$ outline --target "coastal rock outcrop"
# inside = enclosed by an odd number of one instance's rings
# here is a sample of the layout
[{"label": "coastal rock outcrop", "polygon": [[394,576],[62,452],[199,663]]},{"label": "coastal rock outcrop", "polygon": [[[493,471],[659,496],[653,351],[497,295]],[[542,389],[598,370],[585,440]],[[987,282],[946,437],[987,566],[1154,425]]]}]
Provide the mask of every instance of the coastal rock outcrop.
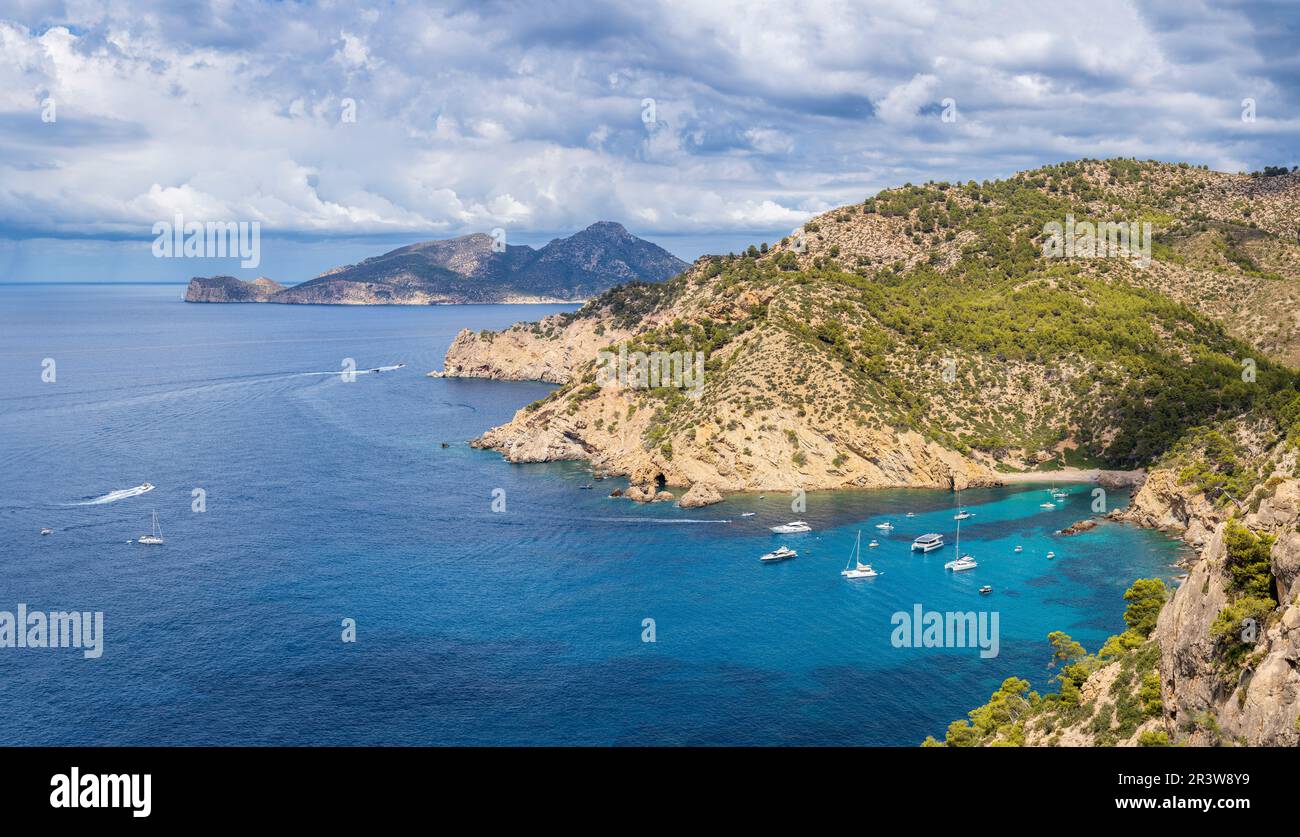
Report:
[{"label": "coastal rock outcrop", "polygon": [[691,486],[678,503],[679,507],[684,509],[697,508],[721,502],[725,498],[713,485],[702,482],[697,482]]}]

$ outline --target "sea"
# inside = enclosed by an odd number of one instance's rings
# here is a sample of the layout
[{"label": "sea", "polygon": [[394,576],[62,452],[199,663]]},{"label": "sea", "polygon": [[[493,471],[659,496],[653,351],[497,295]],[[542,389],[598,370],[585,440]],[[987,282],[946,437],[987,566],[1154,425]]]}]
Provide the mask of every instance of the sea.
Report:
[{"label": "sea", "polygon": [[[492,305],[383,307],[186,304],[179,285],[2,284],[0,305],[0,611],[102,613],[100,654],[73,647],[0,647],[0,745],[916,745],[983,702],[1009,675],[1052,689],[1048,633],[1062,629],[1091,650],[1122,628],[1123,592],[1138,577],[1174,578],[1180,545],[1161,534],[1112,521],[1070,538],[1056,532],[1092,513],[1092,485],[1076,485],[1050,510],[1045,486],[968,490],[960,546],[979,566],[954,575],[955,497],[950,492],[913,490],[813,492],[734,495],[721,504],[691,510],[608,497],[624,480],[594,480],[584,463],[512,464],[466,443],[552,389],[550,384],[428,378],[459,329],[497,329],[573,307]],[[996,615],[998,647],[918,647],[900,640],[900,618],[920,612]],[[859,533],[876,578],[852,581],[840,577]],[[944,533],[949,546],[924,556],[909,549],[917,534]],[[814,531],[780,537],[769,526],[804,519]],[[759,557],[783,544],[799,557],[767,565]],[[156,514],[163,545],[140,545]],[[1122,507],[1128,496],[1111,491],[1107,507]]]}]

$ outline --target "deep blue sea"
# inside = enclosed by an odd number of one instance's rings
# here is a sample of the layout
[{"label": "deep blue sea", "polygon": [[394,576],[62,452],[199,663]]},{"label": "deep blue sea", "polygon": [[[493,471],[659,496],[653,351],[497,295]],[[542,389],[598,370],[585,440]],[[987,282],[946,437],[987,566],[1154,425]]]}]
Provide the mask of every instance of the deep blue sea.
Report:
[{"label": "deep blue sea", "polygon": [[[967,491],[962,499],[976,515],[962,528],[962,546],[979,560],[978,570],[955,576],[942,568],[953,556],[953,495],[923,491],[813,493],[796,516],[786,495],[747,495],[691,512],[606,498],[617,479],[579,490],[590,478],[581,464],[513,465],[465,443],[550,389],[546,384],[427,379],[459,328],[493,329],[558,310],[560,306],[357,307],[183,304],[183,286],[0,285],[0,609],[103,611],[104,655],[88,660],[76,649],[0,648],[0,744],[824,744],[915,745],[980,703],[1010,674],[1049,685],[1047,632],[1064,629],[1090,649],[1122,627],[1123,591],[1138,576],[1172,577],[1178,545],[1159,534],[1111,523],[1070,539],[1052,532],[1089,514],[1089,486],[1076,486],[1058,510],[1045,512],[1043,488]],[[982,660],[975,649],[895,649],[891,613],[924,609],[999,612],[1000,655]],[[859,528],[865,545],[885,518],[898,525],[868,556],[882,576],[852,583],[839,577]],[[923,557],[909,552],[911,538],[930,530],[947,533],[950,547]],[[405,369],[343,381],[337,373],[348,357],[361,369],[405,362]],[[766,527],[799,516],[815,526],[813,534],[776,537]],[[798,559],[766,566],[757,557],[783,542],[800,551]],[[167,543],[151,547],[129,542],[148,531],[155,510]],[[108,503],[95,499],[147,481],[155,491]],[[356,642],[340,639],[347,618],[356,620]],[[206,511],[192,511],[195,488],[205,491]],[[44,359],[54,359],[56,380],[42,381]],[[645,619],[654,619],[655,643],[642,641]]]}]

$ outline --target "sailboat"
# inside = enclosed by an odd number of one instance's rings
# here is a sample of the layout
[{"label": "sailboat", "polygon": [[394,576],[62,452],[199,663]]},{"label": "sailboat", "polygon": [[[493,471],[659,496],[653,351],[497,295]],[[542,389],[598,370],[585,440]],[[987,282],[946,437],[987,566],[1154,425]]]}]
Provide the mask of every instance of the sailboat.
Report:
[{"label": "sailboat", "polygon": [[957,572],[974,569],[978,566],[977,562],[969,555],[961,555],[960,546],[960,521],[958,521],[956,539],[956,552],[959,557],[944,564],[946,569]]},{"label": "sailboat", "polygon": [[875,577],[879,574],[868,564],[862,563],[860,559],[861,539],[861,533],[859,529],[854,549],[845,568],[841,573],[844,578],[855,579]]},{"label": "sailboat", "polygon": [[142,536],[137,539],[137,543],[148,545],[160,545],[164,543],[156,512],[155,510],[152,514],[152,526],[150,534]]},{"label": "sailboat", "polygon": [[960,489],[957,492],[957,514],[954,515],[953,519],[959,521],[970,518],[974,515],[961,507],[960,494]]}]

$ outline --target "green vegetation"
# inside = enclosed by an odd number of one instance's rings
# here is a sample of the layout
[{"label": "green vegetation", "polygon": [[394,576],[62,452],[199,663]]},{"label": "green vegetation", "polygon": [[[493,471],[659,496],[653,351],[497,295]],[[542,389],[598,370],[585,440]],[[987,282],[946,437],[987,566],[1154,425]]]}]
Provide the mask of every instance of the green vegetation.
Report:
[{"label": "green vegetation", "polygon": [[[1049,665],[1060,667],[1056,678],[1058,692],[1041,695],[1031,690],[1030,682],[1009,677],[984,705],[968,713],[969,720],[950,723],[943,742],[928,736],[921,746],[1022,746],[1032,732],[1041,735],[1040,740],[1050,744],[1065,726],[1085,731],[1100,746],[1110,746],[1131,738],[1142,723],[1161,714],[1163,707],[1158,674],[1159,646],[1149,638],[1169,591],[1160,579],[1138,579],[1126,592],[1125,633],[1110,638],[1096,656],[1088,655],[1083,646],[1062,631],[1050,632],[1048,639],[1052,654]],[[1081,688],[1091,675],[1110,665],[1117,666],[1107,694],[1108,700],[1083,703]],[[1156,746],[1161,739],[1149,730],[1138,739],[1143,746]],[[1168,736],[1162,733],[1164,746],[1169,743]]]},{"label": "green vegetation", "polygon": [[1216,641],[1224,675],[1229,676],[1240,670],[1253,645],[1254,640],[1266,627],[1268,619],[1278,605],[1275,595],[1275,581],[1272,574],[1271,551],[1275,539],[1268,535],[1257,535],[1234,520],[1228,522],[1225,532],[1225,565],[1229,578],[1229,601],[1216,617],[1209,630],[1210,637]]}]

